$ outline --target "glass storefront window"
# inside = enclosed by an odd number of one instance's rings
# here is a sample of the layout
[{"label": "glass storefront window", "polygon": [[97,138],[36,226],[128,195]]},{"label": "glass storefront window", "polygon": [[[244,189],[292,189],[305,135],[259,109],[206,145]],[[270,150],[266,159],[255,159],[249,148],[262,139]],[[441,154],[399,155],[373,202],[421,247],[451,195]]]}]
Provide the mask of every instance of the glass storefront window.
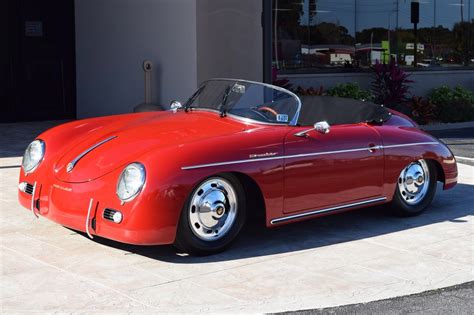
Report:
[{"label": "glass storefront window", "polygon": [[415,42],[418,49],[417,55],[419,68],[461,67],[474,64],[474,0],[466,0],[420,0],[420,19],[417,36],[415,41],[414,26],[411,22],[411,0],[272,0],[272,44],[273,66],[280,70],[289,71],[328,72],[343,69],[350,71],[368,68],[377,61],[387,62],[393,57],[402,67],[413,68],[415,59]]}]

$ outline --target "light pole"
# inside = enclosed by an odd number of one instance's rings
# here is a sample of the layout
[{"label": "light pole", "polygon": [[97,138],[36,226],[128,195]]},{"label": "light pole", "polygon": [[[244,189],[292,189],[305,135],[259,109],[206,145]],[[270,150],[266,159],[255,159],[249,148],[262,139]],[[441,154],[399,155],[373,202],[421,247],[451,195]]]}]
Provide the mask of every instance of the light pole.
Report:
[{"label": "light pole", "polygon": [[467,65],[469,65],[471,61],[472,55],[472,34],[473,22],[471,19],[471,0],[469,0],[468,3],[468,26],[467,24],[468,30],[468,61]]},{"label": "light pole", "polygon": [[356,0],[354,0],[354,38],[357,43],[356,35],[357,37],[357,15],[358,1]]},{"label": "light pole", "polygon": [[412,0],[411,5],[411,21],[414,25],[414,67],[416,68],[418,64],[418,56],[417,58],[418,46],[417,40],[418,34],[418,28],[417,28],[419,21],[419,14],[420,4],[418,0]]},{"label": "light pole", "polygon": [[[392,10],[388,12],[388,37],[389,49],[388,54],[389,60],[387,61],[391,60],[391,53],[390,49],[391,45],[391,18],[394,13],[398,13],[398,11],[394,10]],[[396,51],[397,57],[397,63],[398,61],[398,51]],[[398,45],[396,44],[395,46],[397,47]]]},{"label": "light pole", "polygon": [[396,0],[396,20],[395,37],[395,50],[397,61],[398,64],[399,56],[399,51],[398,38],[399,20],[399,0]]},{"label": "light pole", "polygon": [[274,37],[274,57],[275,59],[276,67],[279,71],[280,67],[279,66],[278,45],[278,0],[275,0],[274,17],[274,31],[273,29]]},{"label": "light pole", "polygon": [[433,58],[437,59],[436,58],[436,51],[435,47],[437,40],[436,36],[437,34],[436,27],[437,29],[437,0],[434,0],[434,16],[433,25],[432,40],[431,51],[432,49]]}]

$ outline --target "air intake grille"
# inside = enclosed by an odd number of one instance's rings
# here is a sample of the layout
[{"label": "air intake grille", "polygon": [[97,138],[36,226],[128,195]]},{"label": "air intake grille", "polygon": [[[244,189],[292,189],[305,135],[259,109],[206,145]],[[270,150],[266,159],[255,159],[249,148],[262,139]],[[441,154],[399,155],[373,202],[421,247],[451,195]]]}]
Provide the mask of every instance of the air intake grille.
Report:
[{"label": "air intake grille", "polygon": [[33,191],[33,185],[32,185],[28,183],[27,182],[25,189],[25,193],[30,194],[28,195],[32,195]]},{"label": "air intake grille", "polygon": [[114,222],[113,217],[113,215],[118,211],[106,208],[105,210],[104,208],[103,214],[103,218],[110,221]]}]

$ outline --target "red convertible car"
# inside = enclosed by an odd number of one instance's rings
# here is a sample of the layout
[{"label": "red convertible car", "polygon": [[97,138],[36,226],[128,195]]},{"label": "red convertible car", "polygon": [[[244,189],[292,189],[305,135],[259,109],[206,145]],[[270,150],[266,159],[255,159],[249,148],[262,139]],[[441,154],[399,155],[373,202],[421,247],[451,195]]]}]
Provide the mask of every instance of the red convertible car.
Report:
[{"label": "red convertible car", "polygon": [[194,254],[209,254],[223,250],[236,238],[248,217],[258,211],[264,212],[267,227],[271,227],[372,205],[388,204],[399,214],[405,216],[417,215],[427,208],[434,196],[438,180],[444,184],[444,189],[452,188],[457,183],[457,165],[453,154],[444,144],[421,130],[406,116],[371,103],[330,97],[308,96],[300,97],[280,87],[249,81],[229,79],[217,79],[204,82],[184,105],[173,101],[170,111],[129,114],[74,121],[46,131],[29,145],[23,158],[19,181],[19,202],[36,216],[42,216],[70,228],[85,232],[91,238],[98,236],[126,243],[143,245],[174,244],[181,250]]}]

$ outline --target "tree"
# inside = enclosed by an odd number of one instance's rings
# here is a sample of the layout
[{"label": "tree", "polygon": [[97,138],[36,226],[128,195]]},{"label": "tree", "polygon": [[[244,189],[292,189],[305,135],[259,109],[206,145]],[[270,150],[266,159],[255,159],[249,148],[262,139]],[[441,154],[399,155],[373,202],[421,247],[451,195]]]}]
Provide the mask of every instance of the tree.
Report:
[{"label": "tree", "polygon": [[320,44],[332,44],[351,45],[355,45],[355,39],[350,35],[348,30],[346,27],[333,23],[323,22],[311,27],[311,31],[315,38],[314,42]]},{"label": "tree", "polygon": [[357,32],[356,37],[357,42],[362,44],[366,44],[371,42],[375,43],[379,43],[383,41],[388,39],[388,29],[379,27],[375,27],[373,28],[365,29],[360,32]]},{"label": "tree", "polygon": [[474,32],[474,22],[464,22],[456,23],[453,28],[453,35],[454,39],[453,44],[453,49],[463,57],[464,64],[467,66],[470,63],[471,55],[474,50],[474,41],[472,41],[471,37]]}]

